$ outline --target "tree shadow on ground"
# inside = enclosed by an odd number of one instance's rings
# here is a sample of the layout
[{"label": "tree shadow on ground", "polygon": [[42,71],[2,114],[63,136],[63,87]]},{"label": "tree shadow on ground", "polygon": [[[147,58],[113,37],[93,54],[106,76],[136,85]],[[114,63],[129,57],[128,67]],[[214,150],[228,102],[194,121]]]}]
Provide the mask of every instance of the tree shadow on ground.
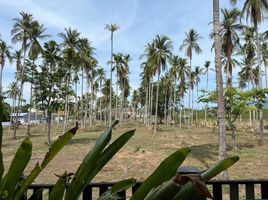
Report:
[{"label": "tree shadow on ground", "polygon": [[[25,134],[26,135],[22,135],[16,136],[15,140],[17,140],[24,139],[28,137],[28,138],[32,138],[41,137],[44,135],[40,134],[32,134],[29,136]],[[9,138],[8,140],[14,140],[13,138]]]}]

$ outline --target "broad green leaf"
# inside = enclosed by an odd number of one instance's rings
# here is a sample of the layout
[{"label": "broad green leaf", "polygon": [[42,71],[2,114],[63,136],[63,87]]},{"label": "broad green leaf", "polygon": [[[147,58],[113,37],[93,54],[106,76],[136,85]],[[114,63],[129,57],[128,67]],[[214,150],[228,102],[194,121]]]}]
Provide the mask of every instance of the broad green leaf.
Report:
[{"label": "broad green leaf", "polygon": [[144,200],[157,200],[170,199],[174,197],[174,195],[176,195],[181,188],[181,186],[176,183],[172,180],[169,180],[160,185],[156,188],[152,189],[149,193],[145,198]]},{"label": "broad green leaf", "polygon": [[47,165],[59,152],[72,138],[75,134],[78,129],[78,123],[74,128],[68,131],[64,134],[58,137],[58,139],[52,144],[41,165],[41,167],[39,163],[37,163],[35,167],[30,173],[30,174],[23,183],[22,186],[18,192],[15,197],[15,200],[19,200],[30,185],[41,172]]},{"label": "broad green leaf", "polygon": [[62,200],[63,198],[64,192],[66,187],[67,181],[68,176],[66,170],[65,173],[61,176],[59,178],[52,190],[49,196],[49,200]]},{"label": "broad green leaf", "polygon": [[124,191],[125,191],[125,190],[130,188],[136,184],[136,179],[135,179],[131,178],[133,179],[129,179],[121,181],[117,183],[111,188],[105,192],[102,196],[97,199],[100,200],[106,200],[115,199],[117,196],[119,192]]},{"label": "broad green leaf", "polygon": [[18,192],[17,192],[15,197],[14,200],[20,200],[23,195],[34,180],[37,176],[41,173],[42,169],[39,163],[38,162],[35,166],[35,168],[31,171],[29,175],[23,183],[21,187]]},{"label": "broad green leaf", "polygon": [[140,200],[145,198],[146,197],[150,190],[158,186],[172,178],[176,173],[178,168],[182,163],[185,159],[190,151],[190,149],[188,148],[184,148],[179,150],[172,154],[163,161],[159,166],[144,182],[137,190],[133,195],[130,200]]},{"label": "broad green leaf", "polygon": [[101,153],[111,139],[111,135],[113,127],[120,121],[116,120],[102,135],[98,138],[95,145],[88,154],[87,154],[82,163],[75,174],[75,176],[67,190],[65,197],[65,200],[74,200],[78,199],[79,196],[83,190],[90,181],[92,176],[92,173],[96,166],[96,162],[99,160]]},{"label": "broad green leaf", "polygon": [[78,129],[78,125],[77,123],[75,127],[64,134],[58,137],[58,139],[52,144],[41,165],[42,169],[46,167],[47,165],[58,153],[72,138],[75,134]]},{"label": "broad green leaf", "polygon": [[[231,166],[239,160],[239,158],[238,156],[234,156],[223,160],[219,162],[212,167],[207,170],[201,174],[201,178],[205,181],[209,181],[209,180],[222,172]],[[175,196],[172,200],[182,200],[187,199],[189,195],[193,193],[195,190],[193,184],[189,182],[184,186],[182,188]]]},{"label": "broad green leaf", "polygon": [[13,159],[9,168],[8,172],[5,177],[5,182],[3,186],[1,184],[1,194],[3,190],[4,191],[7,191],[8,195],[8,196],[13,195],[12,193],[15,188],[17,184],[20,180],[23,174],[23,172],[27,165],[31,157],[32,151],[32,145],[31,141],[27,138],[22,141],[22,142]]},{"label": "broad green leaf", "polygon": [[91,174],[88,178],[90,180],[92,180],[97,174],[108,162],[128,141],[134,134],[135,132],[135,130],[130,130],[125,133],[118,138],[102,152],[100,158],[94,168]]}]

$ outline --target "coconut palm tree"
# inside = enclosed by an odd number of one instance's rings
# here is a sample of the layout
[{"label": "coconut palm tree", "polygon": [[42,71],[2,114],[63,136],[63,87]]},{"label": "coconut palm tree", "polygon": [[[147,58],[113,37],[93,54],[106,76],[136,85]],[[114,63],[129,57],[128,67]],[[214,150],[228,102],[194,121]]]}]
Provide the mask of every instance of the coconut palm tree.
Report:
[{"label": "coconut palm tree", "polygon": [[188,89],[186,85],[186,80],[189,75],[190,75],[190,66],[188,64],[187,59],[181,58],[179,59],[178,72],[179,87],[180,105],[180,127],[181,129],[182,107],[184,107],[184,98],[186,90]]},{"label": "coconut palm tree", "polygon": [[239,52],[241,47],[240,42],[239,31],[241,31],[243,27],[240,22],[239,19],[241,12],[237,9],[236,8],[229,10],[225,9],[221,9],[221,14],[222,12],[223,19],[221,23],[221,30],[220,35],[221,33],[222,53],[224,58],[224,69],[227,75],[227,86],[232,86],[232,71],[235,66],[236,63],[237,65],[237,62],[233,62],[234,60],[232,57],[235,52]]},{"label": "coconut palm tree", "polygon": [[[198,54],[202,53],[202,49],[200,47],[198,43],[198,39],[199,40],[203,38],[193,29],[190,29],[188,33],[186,31],[186,37],[183,41],[183,43],[180,47],[180,51],[181,50],[185,49],[186,51],[186,56],[189,58],[190,62],[190,73],[192,70],[192,63],[193,51],[197,54]],[[189,105],[188,103],[189,108],[188,125],[188,130],[190,129],[191,121],[190,117],[191,111],[190,104],[191,88],[189,84]],[[189,83],[190,85],[190,80]]]},{"label": "coconut palm tree", "polygon": [[119,81],[118,83],[120,87],[121,91],[121,111],[120,120],[123,121],[123,114],[125,102],[125,97],[128,84],[129,86],[129,81],[128,77],[129,73],[129,63],[130,59],[131,59],[129,54],[125,54],[127,55],[123,55],[122,65],[119,68],[118,73]]},{"label": "coconut palm tree", "polygon": [[[219,0],[213,0],[213,23],[215,51],[215,58],[216,78],[216,84],[218,99],[218,105],[217,116],[219,135],[219,159],[221,160],[225,159],[227,155],[226,152],[226,130],[225,109],[223,91],[222,67],[221,64],[221,44],[220,29],[219,4]],[[227,178],[227,173],[223,173],[221,178]]]},{"label": "coconut palm tree", "polygon": [[[206,94],[208,94],[208,85],[209,75],[208,77],[209,73],[210,67],[209,69],[210,65],[210,61],[205,61],[204,67],[205,71],[204,73],[206,74],[206,79],[207,77],[206,82]],[[207,111],[208,103],[206,103],[205,112],[205,126],[207,123]]]},{"label": "coconut palm tree", "polygon": [[[99,82],[99,90],[101,93],[102,85],[103,87],[102,83],[106,81],[106,75],[104,69],[101,67],[97,69],[97,76],[96,81]],[[100,99],[99,111],[100,109],[100,120],[102,124],[102,112],[103,114],[102,107],[102,103],[101,94],[99,99]]]},{"label": "coconut palm tree", "polygon": [[[241,14],[241,16],[245,16],[247,21],[250,17],[250,20],[253,25],[255,29],[256,33],[257,52],[259,77],[258,88],[262,90],[262,78],[261,61],[260,48],[259,33],[259,29],[258,28],[259,24],[263,22],[266,15],[268,11],[268,1],[266,0],[246,0],[244,3],[243,8]],[[262,143],[264,142],[264,128],[263,111],[264,110],[260,109],[260,138],[259,138]],[[238,1],[234,0],[230,1],[235,4]]]},{"label": "coconut palm tree", "polygon": [[176,84],[178,73],[178,68],[180,63],[179,56],[175,55],[173,55],[170,60],[171,69],[171,73],[173,78],[173,126],[175,126],[175,117],[176,101]]},{"label": "coconut palm tree", "polygon": [[13,115],[11,114],[15,113],[15,108],[16,102],[20,92],[17,82],[11,82],[8,87],[6,93],[8,96],[8,97],[12,99],[12,107],[10,115],[11,116],[10,118],[10,122],[9,129],[10,131],[10,126],[15,123],[11,123],[13,122]]},{"label": "coconut palm tree", "polygon": [[[196,66],[194,71],[195,75],[195,80],[196,78],[195,83],[196,87],[196,91],[197,97],[196,95],[197,102],[199,97],[198,94],[198,85],[200,81],[200,75],[204,74],[203,70],[204,69],[199,66]],[[196,121],[198,124],[198,111],[196,108]]]},{"label": "coconut palm tree", "polygon": [[157,67],[155,67],[155,71],[157,74],[157,86],[156,99],[155,112],[155,116],[154,133],[156,133],[157,127],[158,107],[159,87],[159,80],[162,69],[164,71],[166,67],[168,58],[172,55],[171,49],[172,51],[173,47],[172,42],[167,36],[163,36],[157,35],[155,39],[153,41],[155,48],[155,50],[152,56],[152,63]]},{"label": "coconut palm tree", "polygon": [[[66,72],[66,87],[68,88],[70,84],[71,78],[71,72],[77,64],[78,57],[77,54],[77,50],[79,42],[79,38],[80,34],[76,29],[66,28],[64,29],[66,33],[60,33],[57,35],[63,39],[62,45],[64,48],[63,52],[64,56],[63,57],[67,66],[66,65],[65,68],[67,67]],[[63,132],[64,133],[66,132],[68,113],[68,105],[69,95],[66,94],[65,101],[65,109]]]},{"label": "coconut palm tree", "polygon": [[124,60],[123,62],[124,57],[123,59],[123,53],[118,53],[113,55],[114,59],[114,64],[113,71],[115,71],[116,77],[116,94],[115,101],[116,99],[115,104],[115,118],[119,117],[117,116],[118,110],[118,86],[120,81],[119,80],[119,74],[121,69],[122,71]]},{"label": "coconut palm tree", "polygon": [[[20,42],[22,43],[23,59],[23,64],[21,68],[20,75],[20,90],[21,90],[18,102],[15,121],[16,125],[18,122],[18,112],[21,105],[21,101],[23,98],[24,75],[24,68],[26,57],[26,53],[29,47],[30,35],[30,31],[33,25],[33,16],[30,14],[24,12],[20,12],[21,18],[14,18],[13,20],[14,22],[13,27],[11,31],[12,38],[12,42],[16,44],[16,43]],[[17,126],[14,127],[13,137],[14,139],[16,138],[16,134]]]},{"label": "coconut palm tree", "polygon": [[10,51],[11,47],[6,44],[8,43],[4,42],[6,41],[0,40],[0,67],[1,65],[0,74],[0,94],[2,94],[2,77],[3,69],[5,65],[7,59],[8,59],[10,63],[12,60],[12,56]]},{"label": "coconut palm tree", "polygon": [[[46,29],[45,29],[41,23],[40,25],[38,21],[34,21],[32,24],[32,28],[30,30],[30,35],[29,50],[29,54],[28,56],[32,63],[33,68],[35,65],[35,61],[41,53],[43,50],[39,40],[47,39],[46,38],[50,36],[47,34],[45,34]],[[30,84],[30,98],[29,103],[30,107],[28,113],[28,124],[27,135],[30,135],[30,120],[32,104],[32,89],[33,91],[32,81]],[[30,74],[31,78],[33,76],[33,72],[30,72],[31,76]]]},{"label": "coconut palm tree", "polygon": [[113,63],[113,38],[114,32],[118,30],[120,27],[116,24],[106,24],[105,29],[110,31],[111,33],[110,40],[111,38],[111,58],[110,63],[111,61],[110,66],[111,64],[110,71],[110,81],[111,83],[110,85],[111,89],[110,87],[109,103],[109,111],[110,109],[109,116],[109,126],[111,125],[112,121],[112,79]]},{"label": "coconut palm tree", "polygon": [[153,81],[153,77],[155,74],[155,65],[153,59],[153,55],[154,55],[156,50],[154,41],[146,44],[144,52],[140,57],[140,59],[144,58],[145,56],[146,60],[146,61],[141,64],[141,68],[143,68],[143,72],[141,73],[142,81],[142,82],[145,88],[147,85],[147,90],[145,91],[148,91],[147,96],[148,99],[146,105],[145,111],[146,111],[144,123],[150,126],[152,120],[151,119],[152,112],[153,92],[153,85],[154,87]]}]

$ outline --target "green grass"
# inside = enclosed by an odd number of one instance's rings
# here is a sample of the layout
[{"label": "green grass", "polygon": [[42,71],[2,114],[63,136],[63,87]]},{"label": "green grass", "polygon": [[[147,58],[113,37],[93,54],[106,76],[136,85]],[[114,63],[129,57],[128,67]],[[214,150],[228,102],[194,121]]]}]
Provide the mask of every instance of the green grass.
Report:
[{"label": "green grass", "polygon": [[[136,128],[136,132],[133,138],[129,142],[103,169],[94,180],[95,182],[106,181],[116,181],[133,177],[143,181],[159,164],[163,159],[176,150],[183,147],[191,147],[192,151],[190,155],[183,164],[185,166],[193,166],[203,170],[217,161],[218,157],[218,135],[214,133],[212,128],[193,127],[190,133],[186,129],[182,129],[161,125],[157,134],[154,134],[145,127],[138,124],[125,124],[118,127],[113,133],[113,139],[121,135],[124,131]],[[229,170],[229,179],[260,179],[264,178],[268,179],[268,145],[258,145],[258,135],[250,132],[237,132],[238,151],[232,153],[230,145],[228,148],[228,155],[230,156],[235,154],[240,156],[240,161]],[[97,138],[105,127],[95,127],[85,131],[79,130],[69,145],[66,146],[62,151],[47,167],[35,182],[42,183],[55,183],[57,178],[54,174],[61,174],[66,170],[74,173],[84,157],[94,144]],[[32,160],[27,168],[27,172],[31,170],[36,162],[41,161],[49,147],[45,144],[46,136],[40,125],[32,128],[30,137],[33,143],[33,151]],[[18,129],[18,135],[17,140],[11,140],[12,132],[8,134],[8,129],[4,130],[3,148],[5,168],[9,165],[19,144],[26,136],[26,127]],[[61,133],[61,129],[57,129],[53,126],[53,140]],[[231,144],[231,137],[228,132],[228,144]]]}]

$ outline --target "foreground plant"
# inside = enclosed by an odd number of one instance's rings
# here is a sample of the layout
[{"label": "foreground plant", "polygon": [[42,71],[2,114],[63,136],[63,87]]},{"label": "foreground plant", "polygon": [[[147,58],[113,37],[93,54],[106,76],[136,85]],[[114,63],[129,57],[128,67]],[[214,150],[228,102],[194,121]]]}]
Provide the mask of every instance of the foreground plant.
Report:
[{"label": "foreground plant", "polygon": [[[169,199],[184,199],[190,194],[197,190],[201,196],[213,197],[209,193],[204,182],[212,178],[222,171],[228,168],[238,160],[238,157],[229,158],[217,164],[199,176],[195,175],[181,176],[175,175],[178,168],[185,159],[190,151],[188,147],[175,152],[164,160],[159,166],[144,182],[132,196],[130,200],[140,200],[144,199],[148,200]],[[85,188],[104,166],[128,141],[134,134],[135,130],[130,130],[123,134],[110,145],[112,130],[119,121],[115,121],[107,130],[103,132],[97,140],[95,145],[88,153],[75,173],[68,173],[65,171],[59,178],[49,195],[49,200],[77,200]],[[34,168],[27,177],[23,179],[23,174],[32,154],[32,143],[27,137],[21,144],[16,153],[6,174],[2,177],[4,173],[3,158],[1,147],[2,147],[2,138],[3,134],[2,123],[2,99],[0,99],[0,200],[16,200],[27,199],[27,190],[31,184],[41,172],[59,152],[72,138],[75,134],[78,128],[78,123],[75,127],[59,137],[51,146],[41,164],[37,163]],[[120,199],[119,193],[131,187],[136,184],[136,179],[128,179],[118,183],[104,193],[99,199],[102,200]],[[32,194],[31,199],[38,199],[42,196],[43,188]]]}]

